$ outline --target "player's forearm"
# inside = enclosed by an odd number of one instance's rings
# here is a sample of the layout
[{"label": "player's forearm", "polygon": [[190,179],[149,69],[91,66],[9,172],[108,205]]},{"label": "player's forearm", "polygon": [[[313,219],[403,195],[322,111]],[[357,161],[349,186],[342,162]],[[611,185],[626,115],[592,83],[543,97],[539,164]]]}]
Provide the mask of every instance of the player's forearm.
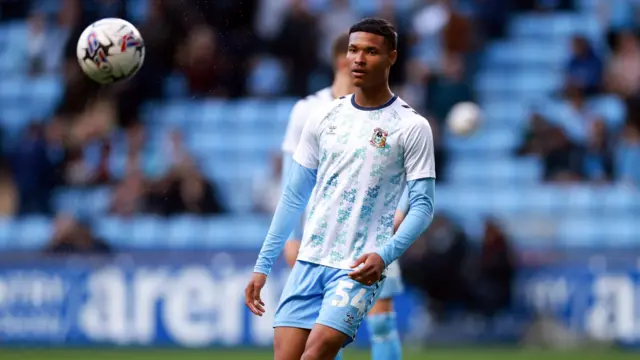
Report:
[{"label": "player's forearm", "polygon": [[287,183],[284,189],[283,194],[277,207],[269,230],[253,271],[268,275],[276,259],[281,253],[288,236],[290,235],[294,227],[305,207],[308,201],[316,181],[317,170],[304,167],[293,161],[287,177]]},{"label": "player's forearm", "polygon": [[435,181],[433,178],[410,181],[408,184],[410,205],[407,214],[397,231],[389,243],[377,252],[382,258],[387,266],[400,257],[427,228],[431,222],[433,217],[435,200]]}]

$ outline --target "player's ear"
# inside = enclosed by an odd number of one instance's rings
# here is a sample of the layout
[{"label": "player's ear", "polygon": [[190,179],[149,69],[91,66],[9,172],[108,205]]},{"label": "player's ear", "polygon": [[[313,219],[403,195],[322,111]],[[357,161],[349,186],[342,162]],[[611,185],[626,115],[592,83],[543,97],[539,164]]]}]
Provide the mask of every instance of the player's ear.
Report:
[{"label": "player's ear", "polygon": [[397,50],[392,50],[389,55],[389,58],[390,66],[394,65],[396,63],[398,54]]}]

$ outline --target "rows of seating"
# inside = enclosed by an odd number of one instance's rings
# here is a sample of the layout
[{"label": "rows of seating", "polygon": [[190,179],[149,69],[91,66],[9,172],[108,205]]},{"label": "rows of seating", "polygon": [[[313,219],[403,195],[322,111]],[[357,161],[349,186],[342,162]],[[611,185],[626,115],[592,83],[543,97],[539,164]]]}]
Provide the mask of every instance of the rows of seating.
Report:
[{"label": "rows of seating", "polygon": [[[582,0],[579,13],[525,14],[514,17],[510,23],[507,38],[489,45],[483,54],[480,69],[475,79],[475,88],[484,115],[482,128],[471,137],[463,138],[445,132],[444,141],[449,152],[448,183],[437,185],[436,207],[459,221],[474,240],[482,234],[484,220],[488,215],[498,218],[520,247],[633,247],[640,239],[640,193],[622,184],[603,186],[550,186],[541,184],[542,166],[540,159],[533,157],[516,158],[512,155],[520,142],[529,115],[535,110],[560,121],[567,115],[561,103],[551,99],[562,87],[562,69],[569,53],[569,38],[577,32],[588,36],[597,46],[603,42],[603,34],[589,7],[591,0]],[[142,167],[149,177],[158,177],[166,171],[167,131],[174,129],[182,130],[187,148],[198,158],[204,175],[214,182],[229,213],[219,217],[182,216],[166,219],[145,215],[128,218],[115,217],[107,214],[112,190],[106,187],[94,189],[59,189],[54,197],[54,207],[59,211],[68,212],[90,220],[97,234],[118,248],[130,249],[173,248],[258,248],[269,225],[269,216],[253,214],[252,188],[268,170],[269,156],[278,151],[294,99],[193,100],[174,90],[171,101],[146,103],[140,115],[149,131]],[[49,116],[62,95],[61,78],[54,76],[26,77],[24,60],[16,61],[16,53],[6,52],[7,45],[24,47],[25,23],[0,24],[0,124],[5,132],[16,133],[30,122]],[[31,249],[43,247],[52,234],[52,219],[40,217],[0,220],[0,249]],[[604,96],[591,100],[590,107],[602,115],[611,128],[618,128],[625,117],[623,104],[613,96]],[[122,136],[116,134],[109,168],[116,178],[124,177],[126,146]],[[146,1],[130,1],[130,5],[141,18],[146,10]],[[87,163],[96,165],[98,157],[95,147],[86,152]],[[352,1],[363,13],[377,1]],[[321,9],[328,3],[324,0],[313,0],[313,9]],[[180,81],[173,77],[167,83]],[[167,85],[166,90],[179,88]]]}]

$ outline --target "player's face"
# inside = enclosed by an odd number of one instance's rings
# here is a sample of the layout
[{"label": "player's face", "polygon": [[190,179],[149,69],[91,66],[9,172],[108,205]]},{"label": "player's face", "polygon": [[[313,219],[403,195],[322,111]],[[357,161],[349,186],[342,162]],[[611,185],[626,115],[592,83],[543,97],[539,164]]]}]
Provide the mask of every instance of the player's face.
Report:
[{"label": "player's face", "polygon": [[397,51],[389,49],[385,41],[384,37],[374,34],[363,32],[355,32],[350,35],[349,44],[347,55],[350,65],[351,74],[355,87],[365,87],[374,86],[387,81],[390,67],[395,62],[397,55]]}]

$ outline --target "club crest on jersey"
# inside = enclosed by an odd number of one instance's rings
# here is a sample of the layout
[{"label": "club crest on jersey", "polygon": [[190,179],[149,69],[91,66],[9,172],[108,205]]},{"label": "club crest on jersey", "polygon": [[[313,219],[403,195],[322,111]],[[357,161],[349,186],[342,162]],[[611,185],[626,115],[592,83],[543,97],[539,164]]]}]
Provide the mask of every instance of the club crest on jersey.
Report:
[{"label": "club crest on jersey", "polygon": [[350,325],[353,325],[353,322],[355,319],[354,315],[350,313],[347,313],[346,318],[345,316],[344,322]]},{"label": "club crest on jersey", "polygon": [[383,148],[386,146],[386,142],[388,134],[388,132],[380,128],[376,128],[373,130],[373,134],[371,139],[370,142],[371,145],[377,148]]}]

